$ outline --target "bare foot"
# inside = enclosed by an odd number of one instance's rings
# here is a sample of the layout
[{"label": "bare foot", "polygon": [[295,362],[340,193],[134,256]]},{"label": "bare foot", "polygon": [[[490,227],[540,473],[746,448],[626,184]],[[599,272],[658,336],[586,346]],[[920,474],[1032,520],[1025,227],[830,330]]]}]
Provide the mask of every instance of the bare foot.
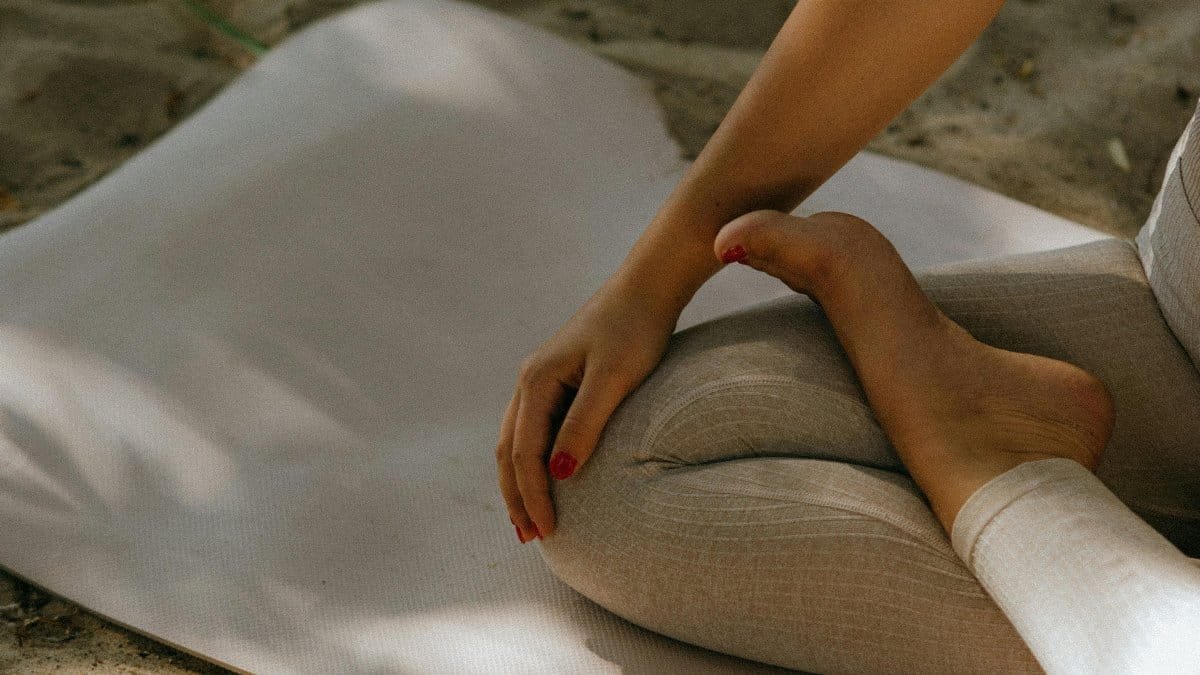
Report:
[{"label": "bare foot", "polygon": [[728,223],[717,235],[714,248],[725,262],[738,261],[777,277],[795,291],[811,296],[822,306],[858,374],[877,418],[947,532],[966,499],[989,480],[1023,462],[1056,457],[1069,458],[1094,471],[1111,434],[1114,416],[1111,397],[1103,382],[1074,365],[1049,358],[999,349],[979,342],[940,311],[924,293],[889,241],[869,223],[846,213],[824,212],[803,219],[772,211],[756,211]]}]

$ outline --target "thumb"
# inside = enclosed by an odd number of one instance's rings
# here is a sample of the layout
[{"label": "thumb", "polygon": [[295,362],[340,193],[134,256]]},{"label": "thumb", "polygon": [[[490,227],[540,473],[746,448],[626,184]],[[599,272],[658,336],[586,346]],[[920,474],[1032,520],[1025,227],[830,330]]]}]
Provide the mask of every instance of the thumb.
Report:
[{"label": "thumb", "polygon": [[590,457],[611,414],[627,394],[614,378],[600,374],[605,371],[594,367],[585,371],[584,377],[556,435],[548,466],[551,476],[560,480],[568,478]]}]

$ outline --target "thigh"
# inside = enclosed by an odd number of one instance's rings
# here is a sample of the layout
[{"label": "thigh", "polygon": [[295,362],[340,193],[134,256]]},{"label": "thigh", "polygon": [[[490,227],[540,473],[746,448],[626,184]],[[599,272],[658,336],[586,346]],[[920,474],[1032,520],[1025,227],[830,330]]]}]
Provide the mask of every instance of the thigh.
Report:
[{"label": "thigh", "polygon": [[757,457],[690,466],[676,465],[639,473],[610,462],[555,487],[561,517],[555,534],[539,546],[551,570],[568,585],[619,616],[661,634],[721,652],[803,671],[823,673],[882,673],[1041,672],[1032,655],[1006,617],[955,554],[915,486],[902,474],[847,463],[803,458]]},{"label": "thigh", "polygon": [[795,295],[677,333],[661,365],[614,413],[593,456],[575,477],[552,486],[559,520],[555,535],[541,543],[541,552],[554,573],[581,593],[628,620],[680,640],[759,661],[815,672],[1039,672],[1035,662],[1015,630],[951,549],[946,536],[875,421],[845,357],[817,306]]},{"label": "thigh", "polygon": [[633,451],[626,458],[650,470],[754,457],[802,457],[846,462],[904,473],[905,468],[876,421],[850,363],[819,306],[804,296],[794,295],[763,303],[674,334],[659,366],[617,409],[604,433],[621,437],[606,444],[623,446],[614,456]]}]

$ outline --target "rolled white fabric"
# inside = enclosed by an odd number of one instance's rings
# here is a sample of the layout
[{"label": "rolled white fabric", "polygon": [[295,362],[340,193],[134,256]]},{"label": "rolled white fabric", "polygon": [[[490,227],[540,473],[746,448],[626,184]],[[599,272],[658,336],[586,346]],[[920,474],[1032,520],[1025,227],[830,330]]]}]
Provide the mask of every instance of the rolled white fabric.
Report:
[{"label": "rolled white fabric", "polygon": [[1189,558],[1129,509],[1093,474],[1074,460],[1057,458],[1024,463],[989,481],[968,499],[953,523],[952,546],[1011,621],[1047,673],[1200,673],[1200,560]]}]

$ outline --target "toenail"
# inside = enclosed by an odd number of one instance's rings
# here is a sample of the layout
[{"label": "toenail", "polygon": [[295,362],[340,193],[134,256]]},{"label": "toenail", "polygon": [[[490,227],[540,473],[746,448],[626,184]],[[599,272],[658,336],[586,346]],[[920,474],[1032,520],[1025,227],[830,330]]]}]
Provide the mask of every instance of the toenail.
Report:
[{"label": "toenail", "polygon": [[722,263],[741,262],[748,256],[746,251],[740,244],[732,247],[724,251],[721,256]]}]

